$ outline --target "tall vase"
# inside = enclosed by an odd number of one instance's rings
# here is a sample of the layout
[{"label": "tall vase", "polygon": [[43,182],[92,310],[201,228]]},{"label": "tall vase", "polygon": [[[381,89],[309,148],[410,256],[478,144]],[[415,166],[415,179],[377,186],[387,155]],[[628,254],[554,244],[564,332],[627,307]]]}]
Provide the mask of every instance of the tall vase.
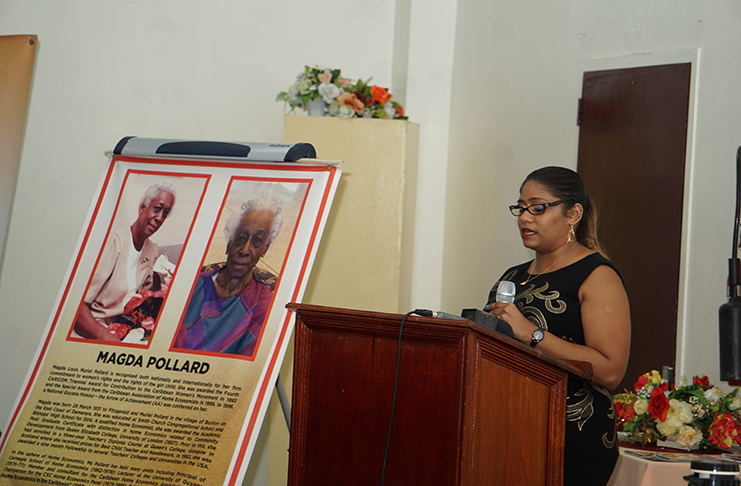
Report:
[{"label": "tall vase", "polygon": [[307,112],[309,116],[324,116],[326,109],[326,104],[322,98],[317,98],[312,100],[307,103]]}]

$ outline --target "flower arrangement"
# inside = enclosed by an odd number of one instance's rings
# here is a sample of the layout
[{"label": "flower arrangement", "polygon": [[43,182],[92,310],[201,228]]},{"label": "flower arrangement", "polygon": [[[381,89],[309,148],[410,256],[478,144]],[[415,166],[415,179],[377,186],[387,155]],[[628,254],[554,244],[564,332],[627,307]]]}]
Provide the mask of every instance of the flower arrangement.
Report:
[{"label": "flower arrangement", "polygon": [[617,418],[618,430],[623,432],[623,441],[650,444],[665,445],[690,450],[699,448],[708,449],[729,449],[734,443],[741,444],[741,399],[738,395],[738,388],[725,394],[721,389],[709,383],[707,376],[695,376],[690,384],[683,375],[681,386],[675,387],[661,378],[659,371],[653,370],[640,376],[634,386],[634,391],[615,395],[613,399]]},{"label": "flower arrangement", "polygon": [[370,79],[366,81],[359,80],[355,82],[343,77],[340,69],[334,69],[305,66],[304,71],[298,75],[293,85],[289,87],[288,91],[278,93],[275,101],[282,101],[288,104],[293,112],[296,108],[307,110],[310,102],[320,99],[327,105],[327,115],[342,118],[362,117],[366,118],[405,119],[403,106],[392,100],[392,96],[387,89],[370,84]]}]

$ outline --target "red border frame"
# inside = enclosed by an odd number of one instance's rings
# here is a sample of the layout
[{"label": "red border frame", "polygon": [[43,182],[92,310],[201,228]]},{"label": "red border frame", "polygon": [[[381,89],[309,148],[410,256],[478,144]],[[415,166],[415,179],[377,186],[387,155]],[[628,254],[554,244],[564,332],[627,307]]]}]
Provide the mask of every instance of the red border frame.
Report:
[{"label": "red border frame", "polygon": [[[198,167],[213,167],[224,168],[246,166],[276,171],[290,171],[300,167],[303,172],[319,172],[330,171],[310,237],[291,300],[295,302],[303,292],[309,266],[315,257],[318,233],[327,217],[329,197],[335,192],[338,175],[338,167],[334,165],[273,163],[262,163],[258,162],[246,164],[230,161],[196,160],[188,159],[163,159],[147,157],[112,156],[94,207],[61,297],[49,329],[35,358],[33,367],[10,420],[5,434],[0,442],[0,453],[4,452],[7,439],[15,425],[19,414],[24,407],[29,394],[34,385],[41,365],[45,360],[47,351],[84,252],[87,245],[103,199],[108,189],[117,162],[146,163]],[[266,363],[252,399],[251,407],[247,411],[245,419],[247,426],[237,442],[237,448],[228,468],[224,484],[235,485],[246,457],[250,444],[256,441],[256,437],[252,438],[258,418],[266,404],[266,398],[275,372],[278,359],[287,343],[288,332],[293,314],[289,311],[286,315],[277,336],[274,351]],[[206,191],[205,186],[196,211],[196,215],[200,210]],[[299,221],[306,202],[305,197],[298,220]],[[117,210],[121,195],[119,194],[114,215]],[[111,229],[110,224],[104,242],[106,241]],[[281,275],[288,259],[284,259]],[[96,269],[100,256],[100,252],[95,264]],[[192,224],[186,240],[190,238]],[[139,170],[130,169],[133,173]],[[210,180],[209,174],[206,187]]]},{"label": "red border frame", "polygon": [[[273,306],[278,287],[280,286],[287,261],[294,243],[297,230],[303,214],[308,196],[314,181],[311,179],[297,179],[281,179],[280,183],[287,183],[308,184],[308,188],[301,205],[285,256],[284,257],[275,288],[266,314],[265,321],[267,322],[273,309]],[[276,182],[274,178],[244,176],[233,176],[230,180],[215,222],[209,237],[209,242],[200,261],[199,268],[202,268],[222,216],[226,201],[230,195],[233,183],[237,181]],[[220,353],[179,348],[175,348],[174,345],[188,305],[186,305],[178,322],[177,330],[170,345],[169,351],[172,352],[220,357],[226,356]],[[228,357],[248,361],[254,361],[259,349],[260,344],[265,333],[261,332],[256,345],[254,354],[251,356],[243,356],[235,354],[228,355]],[[189,292],[187,302],[189,302],[197,283],[197,277],[193,282]]]},{"label": "red border frame", "polygon": [[[122,194],[130,175],[135,174],[170,177],[185,177],[197,179],[205,179],[204,186],[183,244],[183,253],[190,239],[194,225],[199,213],[212,176],[209,174],[205,175],[195,174],[187,174],[157,171],[151,171],[127,169],[122,183],[111,219],[87,284],[83,292],[83,301],[81,301],[80,306],[84,305],[84,297],[87,293],[109,238],[111,230],[116,219],[119,210]],[[113,346],[126,347],[138,349],[149,349],[151,341],[156,333],[159,315],[147,346],[138,345],[134,343],[119,343],[83,338],[76,338],[71,336],[74,324],[79,313],[79,306],[67,335],[67,341],[101,344]],[[102,192],[96,206],[96,213],[101,204],[105,194]],[[177,275],[179,268],[178,264],[172,278],[174,282]],[[163,308],[167,300],[167,295],[162,304]],[[80,253],[84,253],[85,247],[81,247]],[[57,323],[55,318],[52,330]],[[71,276],[71,280],[74,280],[74,272]]]}]

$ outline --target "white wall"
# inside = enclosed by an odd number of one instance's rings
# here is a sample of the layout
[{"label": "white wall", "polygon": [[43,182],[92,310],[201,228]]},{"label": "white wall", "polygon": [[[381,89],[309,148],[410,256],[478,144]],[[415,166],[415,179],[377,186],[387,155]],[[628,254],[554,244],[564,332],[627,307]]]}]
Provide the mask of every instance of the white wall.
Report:
[{"label": "white wall", "polygon": [[[735,152],[741,141],[741,124],[737,121],[741,106],[741,92],[736,81],[741,78],[738,48],[741,43],[741,4],[734,2],[655,1],[631,0],[619,2],[576,0],[558,3],[527,0],[504,0],[493,2],[459,0],[447,184],[444,269],[442,283],[443,307],[450,310],[484,303],[490,286],[508,266],[532,257],[521,245],[512,217],[505,208],[516,200],[520,183],[529,172],[543,165],[576,166],[578,135],[575,119],[584,66],[643,63],[649,58],[661,64],[664,59],[699,56],[696,91],[693,95],[696,127],[690,126],[691,151],[687,163],[687,184],[678,347],[678,374],[706,374],[715,382],[719,381],[718,346],[718,307],[726,301],[725,286],[731,244],[735,198]],[[653,217],[661,218],[660,208],[646,208]],[[647,277],[662,281],[647,269]]]},{"label": "white wall", "polygon": [[284,106],[274,101],[277,93],[287,89],[306,63],[341,68],[344,75],[391,86],[395,0],[336,0],[206,1],[184,0],[101,2],[92,0],[34,1],[7,0],[0,3],[0,35],[37,33],[39,41],[22,156],[0,283],[0,362],[3,372],[0,382],[0,431],[4,426],[53,308],[98,182],[108,162],[104,154],[124,136],[241,141],[282,141]]}]

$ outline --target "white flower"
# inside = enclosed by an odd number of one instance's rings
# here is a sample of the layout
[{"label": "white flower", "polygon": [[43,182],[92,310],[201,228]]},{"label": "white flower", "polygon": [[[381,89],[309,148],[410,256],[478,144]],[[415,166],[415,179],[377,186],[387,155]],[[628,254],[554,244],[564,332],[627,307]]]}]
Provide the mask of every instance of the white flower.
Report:
[{"label": "white flower", "polygon": [[169,261],[166,255],[162,254],[155,262],[153,269],[153,271],[162,274],[166,274],[173,275],[175,270],[175,265]]},{"label": "white flower", "polygon": [[679,427],[678,433],[676,437],[676,443],[680,446],[688,449],[692,449],[701,441],[703,437],[702,432],[695,428],[691,427],[687,425],[683,425]]},{"label": "white flower", "polygon": [[705,397],[708,401],[710,405],[715,405],[722,396],[723,394],[722,390],[718,387],[714,387],[709,389],[704,392]]},{"label": "white flower", "polygon": [[741,406],[741,398],[737,395],[736,395],[728,406],[729,410],[734,411],[740,408]]},{"label": "white flower", "polygon": [[294,84],[289,88],[288,95],[288,100],[292,107],[293,106],[297,105],[301,102],[300,101],[297,97],[299,93],[298,84]]},{"label": "white flower", "polygon": [[688,402],[681,401],[674,399],[669,400],[670,408],[668,414],[674,415],[683,424],[690,423],[693,419],[692,407]]},{"label": "white flower", "polygon": [[678,426],[670,420],[664,422],[658,421],[656,427],[659,432],[664,436],[669,437],[675,435],[678,431]]},{"label": "white flower", "polygon": [[319,92],[326,104],[330,105],[334,103],[336,98],[343,92],[341,88],[334,84],[330,83],[324,83],[319,86],[318,91]]},{"label": "white flower", "polygon": [[396,111],[392,103],[386,103],[384,106],[384,110],[389,119],[393,119],[396,113]]},{"label": "white flower", "polygon": [[311,81],[305,80],[301,80],[298,84],[298,90],[300,94],[304,95],[309,93],[312,87],[312,85]]},{"label": "white flower", "polygon": [[346,105],[343,105],[339,106],[338,114],[340,118],[345,118],[343,119],[352,118],[356,116],[356,115],[355,111],[353,109]]},{"label": "white flower", "polygon": [[668,437],[677,434],[681,427],[687,423],[691,422],[693,418],[692,412],[692,408],[690,404],[676,399],[671,399],[669,402],[669,408],[666,414],[666,420],[662,422],[660,420],[657,424],[657,430],[664,435]]},{"label": "white flower", "polygon": [[638,399],[633,405],[634,410],[637,415],[642,415],[646,413],[648,408],[648,400],[644,399]]}]

